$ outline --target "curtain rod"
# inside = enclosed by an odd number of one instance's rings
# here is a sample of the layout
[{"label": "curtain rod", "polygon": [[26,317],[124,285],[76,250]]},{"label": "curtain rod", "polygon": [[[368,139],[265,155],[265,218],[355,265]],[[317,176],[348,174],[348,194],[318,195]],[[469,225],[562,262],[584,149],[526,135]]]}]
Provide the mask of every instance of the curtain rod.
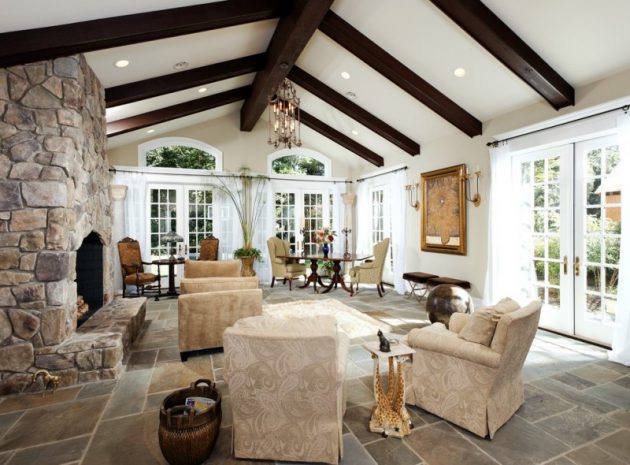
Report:
[{"label": "curtain rod", "polygon": [[579,118],[569,121],[567,121],[550,126],[514,136],[499,140],[488,142],[485,146],[492,147],[497,147],[498,145],[514,139],[537,133],[539,132],[573,123],[591,118],[605,114],[617,111],[622,110],[627,114],[630,109],[630,105],[625,105],[600,112],[590,115]]},{"label": "curtain rod", "polygon": [[259,175],[251,175],[247,176],[231,174],[214,174],[210,175],[193,173],[160,173],[135,170],[126,170],[113,168],[109,168],[109,172],[116,173],[129,173],[152,174],[166,175],[189,176],[223,177],[224,178],[241,178],[246,177],[255,178],[260,177],[271,180],[295,181],[304,182],[315,182],[339,183],[352,184],[352,181],[347,180],[343,181],[331,180],[307,179],[289,179]]},{"label": "curtain rod", "polygon": [[399,171],[403,170],[407,170],[409,168],[406,166],[399,168],[382,173],[378,173],[373,175],[361,178],[356,179],[356,182],[359,183],[372,178],[383,176]]}]

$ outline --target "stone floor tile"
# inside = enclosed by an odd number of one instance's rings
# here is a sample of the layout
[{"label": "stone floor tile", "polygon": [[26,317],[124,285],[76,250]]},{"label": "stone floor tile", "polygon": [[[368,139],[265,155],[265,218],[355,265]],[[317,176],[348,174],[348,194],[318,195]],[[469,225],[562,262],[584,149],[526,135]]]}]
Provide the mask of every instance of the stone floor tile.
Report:
[{"label": "stone floor tile", "polygon": [[609,414],[608,417],[610,420],[623,427],[630,430],[630,410],[619,410]]},{"label": "stone floor tile", "polygon": [[625,376],[614,381],[614,383],[626,388],[630,390],[630,376]]},{"label": "stone floor tile", "polygon": [[83,386],[77,398],[78,399],[88,398],[93,397],[110,394],[117,385],[117,380],[107,380],[105,381],[96,382],[83,385]]},{"label": "stone floor tile", "polygon": [[526,383],[525,388],[525,401],[516,414],[531,422],[535,422],[543,418],[574,408],[574,404],[567,402],[553,395],[536,388]]},{"label": "stone floor tile", "polygon": [[623,461],[628,461],[630,456],[630,431],[623,429],[595,443],[595,445],[599,447],[608,453]]},{"label": "stone floor tile", "polygon": [[176,361],[180,360],[180,354],[178,346],[168,347],[159,349],[158,354],[157,361],[158,363],[168,361]]},{"label": "stone floor tile", "polygon": [[84,451],[88,444],[90,435],[81,437],[30,448],[17,451],[7,465],[32,465],[36,464],[57,465],[67,464],[69,462],[76,461],[81,459]]},{"label": "stone floor tile", "polygon": [[211,355],[212,360],[213,368],[217,369],[220,368],[224,368],[224,356],[223,349],[219,349],[212,352]]},{"label": "stone floor tile", "polygon": [[148,388],[152,374],[152,370],[135,370],[137,371],[126,372],[121,376],[104,413],[103,419],[109,419],[142,412],[144,406]]},{"label": "stone floor tile", "polygon": [[208,356],[190,358],[186,363],[176,362],[167,362],[158,364],[154,370],[148,392],[152,393],[166,391],[171,391],[179,388],[188,387],[190,384],[198,379],[213,379],[211,361]]},{"label": "stone floor tile", "polygon": [[608,360],[597,361],[596,363],[598,366],[606,368],[617,372],[623,375],[630,375],[630,367],[623,365],[619,363],[612,362]]},{"label": "stone floor tile", "polygon": [[80,385],[66,388],[59,389],[54,392],[49,391],[44,395],[40,392],[7,396],[0,405],[0,413],[4,413],[18,410],[22,410],[74,400],[81,389]]},{"label": "stone floor tile", "polygon": [[596,446],[591,444],[568,453],[565,455],[578,465],[623,465],[623,462],[610,455],[602,449]]},{"label": "stone floor tile", "polygon": [[22,411],[17,411],[9,413],[0,415],[0,438],[2,438],[7,432],[17,421],[21,417],[23,413]]},{"label": "stone floor tile", "polygon": [[627,388],[615,383],[609,383],[601,385],[585,390],[590,394],[609,403],[616,405],[624,409],[630,409],[630,389]]},{"label": "stone floor tile", "polygon": [[398,440],[392,440],[388,439],[382,439],[372,443],[367,444],[365,447],[378,465],[414,465],[421,463],[421,459],[402,441]]},{"label": "stone floor tile", "polygon": [[159,418],[157,412],[153,411],[101,422],[94,435],[93,440],[82,463],[84,465],[168,465],[161,453],[158,442],[158,434]]},{"label": "stone floor tile", "polygon": [[575,465],[575,463],[567,458],[563,456],[558,458],[557,458],[549,462],[546,462],[545,465]]},{"label": "stone floor tile", "polygon": [[430,424],[439,422],[444,420],[434,415],[428,412],[421,408],[414,405],[407,404],[406,407],[412,419],[415,426],[418,427],[424,424]]},{"label": "stone floor tile", "polygon": [[55,404],[28,410],[0,441],[0,451],[23,448],[71,438],[91,433],[95,427],[107,401],[106,397],[102,396],[73,402]]},{"label": "stone floor tile", "polygon": [[380,438],[380,434],[371,432],[369,429],[369,423],[371,416],[372,408],[364,405],[353,407],[348,407],[343,419],[344,422],[361,443],[365,443],[374,441]]},{"label": "stone floor tile", "polygon": [[594,363],[572,370],[570,373],[595,384],[600,384],[615,380],[619,378],[621,374],[618,372],[609,368],[602,366],[598,363]]},{"label": "stone floor tile", "polygon": [[178,315],[177,310],[167,310],[160,312],[159,316],[156,320],[162,320],[177,319]]},{"label": "stone floor tile", "polygon": [[340,465],[377,465],[377,463],[361,444],[353,434],[345,434],[343,437],[343,453],[344,455]]},{"label": "stone floor tile", "polygon": [[132,352],[127,362],[126,371],[129,371],[141,369],[148,369],[153,368],[157,358],[158,350],[156,349],[151,349],[153,350],[137,351]]},{"label": "stone floor tile", "polygon": [[513,465],[526,465],[540,463],[562,454],[567,451],[569,447],[537,426],[529,423],[518,416],[514,416],[496,432],[492,440],[483,439],[466,431],[459,429],[469,440],[501,463]]},{"label": "stone floor tile", "polygon": [[537,422],[536,425],[538,426],[566,444],[575,447],[600,438],[618,429],[618,426],[611,422],[607,421],[605,416],[599,415],[579,407],[574,409]]},{"label": "stone floor tile", "polygon": [[232,410],[231,397],[227,396],[222,396],[221,403],[222,418],[221,425],[224,426],[232,426],[233,422],[233,414]]},{"label": "stone floor tile", "polygon": [[346,380],[347,404],[348,407],[369,403],[374,403],[375,400],[373,392],[363,384],[360,380],[356,379]]},{"label": "stone floor tile", "polygon": [[6,465],[11,457],[14,453],[13,451],[8,451],[10,452],[4,452],[0,453],[0,465]]},{"label": "stone floor tile", "polygon": [[164,399],[168,394],[166,393],[158,393],[152,394],[147,396],[143,411],[150,411],[159,410]]},{"label": "stone floor tile", "polygon": [[592,382],[581,377],[575,375],[569,372],[563,372],[552,376],[552,378],[558,381],[568,385],[575,389],[580,390],[595,386],[597,384]]},{"label": "stone floor tile", "polygon": [[599,414],[606,414],[619,408],[615,405],[590,394],[588,390],[579,391],[549,378],[533,381],[531,384],[543,391],[548,392],[566,401],[580,406]]},{"label": "stone floor tile", "polygon": [[476,447],[459,434],[449,425],[442,422],[416,429],[402,440],[425,461],[424,462],[430,465],[497,465],[495,461],[482,451]]}]

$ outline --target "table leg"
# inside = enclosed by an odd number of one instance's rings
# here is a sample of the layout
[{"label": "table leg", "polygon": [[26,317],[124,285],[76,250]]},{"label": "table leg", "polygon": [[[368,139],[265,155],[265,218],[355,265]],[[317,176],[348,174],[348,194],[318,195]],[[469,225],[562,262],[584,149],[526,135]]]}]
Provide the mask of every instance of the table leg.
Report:
[{"label": "table leg", "polygon": [[175,263],[169,263],[168,267],[169,279],[169,285],[168,289],[167,296],[177,296],[178,294],[176,290],[175,283]]},{"label": "table leg", "polygon": [[335,290],[340,283],[342,287],[347,293],[348,291],[352,297],[353,291],[347,287],[340,272],[341,270],[341,265],[339,260],[333,260],[334,265],[333,266],[333,275],[330,283],[326,289],[323,293],[327,293],[331,291],[334,286]]},{"label": "table leg", "polygon": [[317,259],[311,259],[311,263],[310,270],[311,268],[311,273],[308,277],[305,284],[298,288],[307,288],[312,281],[313,284],[314,292],[318,292],[317,287],[318,282],[323,288],[323,284],[321,278],[317,273],[318,266]]}]

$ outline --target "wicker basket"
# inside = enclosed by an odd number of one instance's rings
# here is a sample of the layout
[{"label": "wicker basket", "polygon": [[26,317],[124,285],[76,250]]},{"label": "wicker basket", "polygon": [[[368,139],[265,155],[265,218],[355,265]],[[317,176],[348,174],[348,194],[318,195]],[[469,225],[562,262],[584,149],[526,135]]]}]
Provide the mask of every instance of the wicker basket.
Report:
[{"label": "wicker basket", "polygon": [[[163,455],[170,465],[198,465],[204,462],[209,456],[217,440],[222,417],[221,408],[221,396],[213,382],[205,379],[201,379],[191,384],[190,388],[177,390],[165,398],[160,409],[159,443]],[[208,410],[197,415],[191,407],[185,406],[185,398],[195,396],[213,398],[217,402]],[[182,414],[187,411],[187,415]]]}]

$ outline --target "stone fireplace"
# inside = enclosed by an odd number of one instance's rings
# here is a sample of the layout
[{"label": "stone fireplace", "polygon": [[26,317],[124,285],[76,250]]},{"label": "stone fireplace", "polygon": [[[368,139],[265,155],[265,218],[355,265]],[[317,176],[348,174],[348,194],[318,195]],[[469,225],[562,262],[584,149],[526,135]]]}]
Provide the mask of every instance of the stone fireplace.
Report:
[{"label": "stone fireplace", "polygon": [[[105,154],[106,133],[104,89],[82,56],[78,55],[24,65],[0,70],[0,394],[42,388],[31,384],[33,372],[42,367],[61,377],[61,385],[115,377],[121,370],[121,362],[125,344],[130,344],[126,330],[137,333],[139,320],[143,320],[144,308],[131,312],[124,331],[116,313],[130,313],[119,304],[113,305],[112,215],[109,166]],[[113,321],[91,320],[77,332],[77,286],[83,285],[83,264],[76,264],[91,247],[96,236],[100,248],[99,283],[100,303],[118,308],[104,313]]]}]

